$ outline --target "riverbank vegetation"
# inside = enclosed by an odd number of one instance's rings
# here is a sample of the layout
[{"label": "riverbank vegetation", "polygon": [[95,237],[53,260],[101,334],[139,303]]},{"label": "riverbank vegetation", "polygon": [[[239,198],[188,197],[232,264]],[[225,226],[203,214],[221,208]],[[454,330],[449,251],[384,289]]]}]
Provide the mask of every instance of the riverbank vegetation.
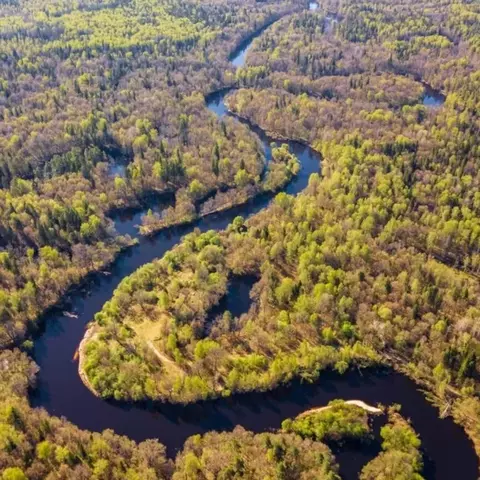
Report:
[{"label": "riverbank vegetation", "polygon": [[209,433],[203,436],[197,435],[188,439],[182,451],[178,453],[175,462],[166,458],[164,447],[155,440],[148,440],[138,444],[111,431],[92,433],[80,430],[65,420],[52,417],[42,410],[29,408],[26,398],[27,388],[34,386],[37,367],[25,354],[17,350],[0,352],[0,470],[2,480],[38,480],[49,479],[68,480],[73,478],[103,480],[117,479],[138,480],[152,480],[212,478],[241,478],[306,479],[338,480],[338,467],[330,450],[322,443],[303,439],[297,435],[280,432],[268,434],[254,434],[238,427],[231,433]]},{"label": "riverbank vegetation", "polygon": [[[281,432],[255,434],[238,427],[229,433],[210,432],[202,436],[196,435],[188,439],[174,461],[167,459],[164,447],[154,439],[137,444],[108,430],[101,434],[82,431],[65,420],[51,417],[43,410],[29,408],[26,398],[27,388],[34,386],[37,367],[25,354],[17,350],[0,352],[0,429],[1,433],[0,466],[3,480],[25,480],[86,478],[84,479],[173,480],[200,478],[241,478],[312,479],[339,480],[338,467],[330,449],[302,428],[300,434]],[[402,458],[402,467],[409,471],[413,468],[421,470],[421,458],[418,453],[419,442],[410,426],[395,413],[389,424],[382,429],[385,452],[368,464],[362,473],[363,479],[378,478],[375,472],[384,472],[393,464],[396,469],[395,459],[399,454]],[[362,409],[353,405],[346,407],[345,402],[337,401],[331,404],[344,436],[343,428],[349,428],[353,407],[355,418],[353,424],[364,423]],[[339,424],[328,421],[330,434]],[[386,479],[396,478],[387,474]]]},{"label": "riverbank vegetation", "polygon": [[421,474],[423,466],[422,456],[420,450],[421,442],[417,435],[409,423],[397,413],[393,407],[389,412],[389,421],[381,430],[380,434],[383,440],[382,445],[382,452],[362,469],[359,480],[401,479],[410,480],[424,480]]},{"label": "riverbank vegetation", "polygon": [[[299,160],[289,150],[288,143],[280,146],[272,145],[271,150],[271,157],[265,167],[265,171],[255,176],[250,173],[245,168],[241,168],[236,171],[232,186],[223,181],[223,188],[215,191],[213,196],[197,205],[208,192],[200,182],[192,182],[189,188],[177,191],[175,205],[167,208],[159,214],[150,211],[142,218],[141,233],[147,235],[169,226],[190,223],[196,219],[241,205],[258,195],[278,191],[289,183],[298,173],[300,169]],[[213,154],[214,170],[219,169],[220,161],[220,154],[216,149]]]},{"label": "riverbank vegetation", "polygon": [[369,423],[368,412],[364,409],[356,405],[349,404],[341,400],[336,400],[331,402],[326,406],[300,415],[294,419],[288,419],[282,422],[282,429],[288,432],[292,432],[297,434],[304,438],[308,438],[329,443],[336,442],[346,442],[350,441],[365,442],[371,440],[371,429]]},{"label": "riverbank vegetation", "polygon": [[[350,364],[369,365],[380,360],[374,351],[362,345],[345,330],[345,343],[336,347],[333,335],[325,341],[324,334],[318,333],[309,320],[296,322],[284,308],[293,300],[295,286],[288,277],[282,280],[271,265],[267,278],[262,273],[269,258],[262,246],[260,229],[253,236],[239,216],[227,232],[193,233],[163,258],[140,269],[121,283],[113,297],[96,316],[95,331],[81,353],[81,365],[89,380],[89,384],[102,396],[125,400],[158,399],[179,402],[188,402],[236,392],[269,389],[298,375],[311,380],[318,377],[320,371],[328,367],[344,371]],[[254,294],[258,302],[255,309],[239,319],[233,319],[228,313],[211,325],[205,322],[208,312],[226,292],[230,275],[263,275]]]},{"label": "riverbank vegetation", "polygon": [[[364,466],[359,476],[360,480],[391,480],[395,479],[416,480],[422,480],[423,463],[420,439],[408,421],[399,414],[400,406],[390,406],[387,413],[389,419],[380,430],[382,452]],[[303,413],[293,419],[288,419],[281,423],[284,431],[296,433],[303,438],[326,442],[328,445],[346,442],[368,442],[373,440],[372,430],[369,422],[369,412],[360,406],[340,400],[334,400],[326,406]]]},{"label": "riverbank vegetation", "polygon": [[203,436],[194,436],[187,441],[181,454],[177,456],[175,463],[176,470],[173,476],[173,480],[184,480],[196,478],[239,478],[252,479],[256,478],[320,480],[339,480],[338,469],[333,456],[329,449],[322,443],[302,439],[297,435],[282,433],[273,433],[255,434],[246,431],[238,426],[232,433],[208,433]]},{"label": "riverbank vegetation", "polygon": [[85,479],[130,479],[157,480],[171,478],[172,465],[165,455],[165,448],[153,439],[138,444],[109,430],[100,434],[81,430],[65,420],[50,416],[44,410],[30,408],[27,399],[27,389],[34,386],[37,367],[25,354],[17,350],[7,350],[0,353],[0,469],[2,480]]}]

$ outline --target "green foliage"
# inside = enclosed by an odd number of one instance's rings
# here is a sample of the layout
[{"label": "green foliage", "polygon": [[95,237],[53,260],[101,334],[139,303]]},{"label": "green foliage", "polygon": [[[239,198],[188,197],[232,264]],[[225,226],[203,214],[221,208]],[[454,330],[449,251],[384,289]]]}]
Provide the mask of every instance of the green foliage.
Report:
[{"label": "green foliage", "polygon": [[[27,2],[8,2],[0,6],[3,52],[13,61],[5,63],[0,84],[2,99],[2,134],[0,138],[0,248],[11,260],[0,268],[0,349],[22,340],[28,326],[47,308],[57,302],[65,291],[88,273],[105,267],[130,240],[118,237],[107,215],[111,209],[138,206],[139,200],[154,192],[177,191],[176,209],[160,220],[154,215],[145,215],[147,232],[172,224],[191,221],[196,217],[195,203],[221,186],[234,190],[236,174],[242,170],[254,184],[259,181],[264,162],[256,140],[246,127],[230,119],[218,122],[205,107],[204,94],[228,84],[233,79],[225,69],[225,57],[244,34],[292,7],[287,1],[268,5],[248,0],[248,4],[220,1],[212,4],[195,0],[179,3],[171,0],[105,1],[89,0],[73,3],[44,0]],[[59,259],[53,264],[45,262],[38,253],[46,245],[58,251]],[[218,163],[212,172],[210,158],[214,145]],[[114,168],[118,160],[125,168]],[[219,202],[227,209],[228,200]],[[245,192],[247,200],[254,192]]]},{"label": "green foliage", "polygon": [[240,427],[236,427],[232,433],[208,433],[202,437],[195,436],[188,439],[183,450],[176,458],[173,480],[181,480],[203,478],[217,478],[221,479],[232,478],[246,479],[267,478],[280,480],[284,478],[314,478],[318,480],[338,480],[339,478],[333,456],[329,449],[321,443],[302,439],[296,435],[283,433],[265,434],[255,434],[246,431]]},{"label": "green foliage", "polygon": [[16,467],[9,467],[4,470],[4,471],[2,475],[2,479],[5,480],[28,480],[26,476],[22,470],[20,468]]},{"label": "green foliage", "polygon": [[295,433],[304,438],[310,438],[317,441],[334,442],[340,442],[352,440],[359,441],[368,441],[371,437],[367,412],[358,406],[348,404],[341,400],[331,401],[325,408],[303,414],[292,420],[288,419],[282,423],[282,427],[285,431]]},{"label": "green foliage", "polygon": [[[276,326],[290,334],[300,331],[299,323],[310,327],[302,329],[302,336],[330,345],[351,345],[358,340],[403,366],[407,363],[411,375],[428,385],[441,401],[449,399],[452,386],[468,396],[478,394],[479,338],[475,324],[478,292],[480,203],[477,192],[480,182],[477,165],[478,147],[479,66],[473,52],[478,50],[477,9],[470,5],[447,2],[437,9],[444,16],[433,18],[424,2],[404,2],[401,7],[390,2],[350,1],[320,6],[315,14],[304,12],[281,20],[257,40],[249,54],[246,72],[261,64],[266,67],[262,76],[242,80],[241,87],[228,98],[228,108],[277,137],[306,142],[322,153],[322,177],[312,177],[305,196],[294,200],[280,194],[268,214],[252,222],[273,266],[264,269],[263,278],[269,285],[264,294],[275,315]],[[445,94],[445,103],[436,109],[422,105],[422,96],[430,91],[412,78],[420,79]],[[464,43],[469,54],[459,55],[451,39]],[[346,369],[341,359],[334,364],[339,373]],[[466,414],[457,413],[462,422],[471,425]],[[474,428],[469,427],[472,437],[478,438]]]},{"label": "green foliage", "polygon": [[[478,131],[480,104],[478,9],[474,3],[444,1],[433,9],[423,1],[360,1],[328,2],[315,13],[305,12],[281,20],[255,42],[246,66],[235,74],[224,66],[229,51],[249,32],[294,7],[286,2],[114,1],[28,1],[2,4],[0,26],[5,60],[0,81],[3,133],[0,137],[0,348],[22,340],[29,323],[87,273],[105,266],[128,241],[117,238],[106,215],[111,208],[136,205],[145,193],[175,190],[175,207],[145,216],[142,232],[146,233],[246,202],[252,195],[281,188],[299,172],[299,162],[284,145],[272,148],[272,160],[265,170],[257,140],[247,127],[229,117],[219,122],[205,109],[204,94],[235,82],[242,87],[227,99],[230,109],[280,138],[298,139],[322,152],[322,175],[312,175],[304,195],[294,198],[282,192],[268,209],[248,221],[236,220],[226,232],[188,235],[180,246],[126,278],[96,318],[95,331],[82,354],[82,367],[94,389],[104,397],[134,400],[149,398],[185,402],[245,391],[269,389],[297,378],[313,382],[326,367],[343,373],[352,365],[364,367],[392,358],[444,400],[454,388],[463,395],[454,403],[454,414],[478,443],[479,344],[480,194]],[[3,476],[44,478],[61,473],[67,478],[157,478],[165,475],[164,451],[154,442],[137,446],[110,433],[90,435],[21,402],[36,368],[19,352],[3,351],[0,423],[4,453],[0,459]],[[299,478],[301,471],[313,471],[317,478],[337,478],[328,452],[316,443],[285,433],[276,438],[239,433],[192,439],[178,459],[178,478],[196,478],[202,474],[262,478]],[[420,479],[419,439],[407,423],[394,416],[382,431],[384,452],[363,470],[363,479]],[[317,438],[364,435],[365,426],[353,413],[337,406],[310,419],[298,419],[285,426]],[[257,275],[251,311],[238,320],[225,315],[206,325],[207,312],[224,296],[231,274]],[[421,104],[424,87],[415,77],[446,93],[445,105],[435,110]],[[128,164],[124,174],[109,174],[110,152],[121,152]],[[236,435],[249,447],[239,457]]]},{"label": "green foliage", "polygon": [[2,480],[23,480],[35,478],[50,478],[62,474],[64,478],[106,478],[114,480],[128,478],[130,474],[146,480],[156,480],[171,478],[171,462],[166,459],[164,447],[155,441],[148,441],[138,444],[124,437],[119,436],[108,430],[101,434],[82,431],[65,420],[49,416],[44,410],[30,408],[26,397],[27,388],[33,384],[37,368],[27,356],[17,350],[0,352],[0,468]]}]

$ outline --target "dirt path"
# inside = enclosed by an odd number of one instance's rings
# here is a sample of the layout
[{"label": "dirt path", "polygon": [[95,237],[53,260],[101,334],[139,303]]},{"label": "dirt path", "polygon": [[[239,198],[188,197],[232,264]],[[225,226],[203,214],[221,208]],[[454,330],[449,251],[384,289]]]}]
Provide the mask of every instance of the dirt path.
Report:
[{"label": "dirt path", "polygon": [[185,371],[180,367],[172,360],[165,355],[160,352],[154,345],[152,341],[148,340],[147,344],[161,362],[165,364],[170,366],[182,376],[186,375],[185,374]]}]

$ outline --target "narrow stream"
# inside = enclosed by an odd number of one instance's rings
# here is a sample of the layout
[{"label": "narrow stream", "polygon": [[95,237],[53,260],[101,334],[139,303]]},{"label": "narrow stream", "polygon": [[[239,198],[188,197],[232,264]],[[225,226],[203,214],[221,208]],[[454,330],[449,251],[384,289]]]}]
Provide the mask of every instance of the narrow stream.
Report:
[{"label": "narrow stream", "polygon": [[[118,256],[108,273],[91,275],[83,290],[71,292],[67,308],[76,314],[76,318],[63,314],[60,308],[46,315],[43,332],[35,342],[34,357],[41,369],[38,378],[38,386],[31,394],[31,405],[45,408],[52,414],[65,417],[81,428],[98,431],[110,428],[137,441],[154,438],[165,444],[169,455],[173,457],[189,436],[213,430],[231,430],[237,424],[257,433],[280,427],[282,421],[312,407],[323,405],[336,398],[360,399],[372,404],[381,403],[386,404],[401,403],[403,415],[412,419],[413,427],[420,434],[424,451],[425,477],[430,480],[476,480],[478,471],[478,460],[471,444],[464,431],[450,419],[440,420],[436,409],[429,404],[413,382],[401,374],[388,370],[384,372],[350,372],[342,376],[331,373],[324,373],[318,383],[308,385],[297,383],[265,393],[250,393],[186,406],[122,404],[104,401],[92,395],[81,382],[73,356],[84,333],[86,325],[110,298],[121,280],[145,264],[161,256],[179,242],[183,236],[198,227],[203,231],[224,229],[238,215],[249,217],[266,207],[271,200],[272,196],[259,196],[245,205],[197,221],[192,225],[169,229],[149,238],[139,238],[139,243]],[[301,172],[284,190],[293,195],[301,192],[307,186],[310,175],[319,170],[320,158],[316,152],[295,142],[288,143],[301,162]],[[357,479],[360,468],[376,453],[352,450],[339,453],[342,477],[346,480]],[[131,215],[118,215],[114,217],[119,233],[134,233],[142,212],[132,212]],[[224,98],[228,90],[209,96],[206,106],[218,116],[225,115]],[[237,66],[243,65],[246,51],[259,33],[241,45],[231,60]],[[260,129],[254,129],[263,142],[268,160],[271,140]],[[227,297],[227,308],[239,313],[245,312],[249,305],[232,305]],[[235,301],[249,302],[241,286],[241,291]]]}]

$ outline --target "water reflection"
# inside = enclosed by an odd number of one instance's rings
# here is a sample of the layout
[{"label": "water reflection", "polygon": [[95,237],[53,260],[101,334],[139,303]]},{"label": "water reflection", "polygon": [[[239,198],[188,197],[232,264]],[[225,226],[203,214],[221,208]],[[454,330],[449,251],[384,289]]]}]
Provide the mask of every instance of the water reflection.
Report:
[{"label": "water reflection", "polygon": [[437,108],[443,105],[445,102],[446,97],[440,92],[434,89],[430,85],[423,83],[425,90],[423,97],[423,105],[432,108]]}]

